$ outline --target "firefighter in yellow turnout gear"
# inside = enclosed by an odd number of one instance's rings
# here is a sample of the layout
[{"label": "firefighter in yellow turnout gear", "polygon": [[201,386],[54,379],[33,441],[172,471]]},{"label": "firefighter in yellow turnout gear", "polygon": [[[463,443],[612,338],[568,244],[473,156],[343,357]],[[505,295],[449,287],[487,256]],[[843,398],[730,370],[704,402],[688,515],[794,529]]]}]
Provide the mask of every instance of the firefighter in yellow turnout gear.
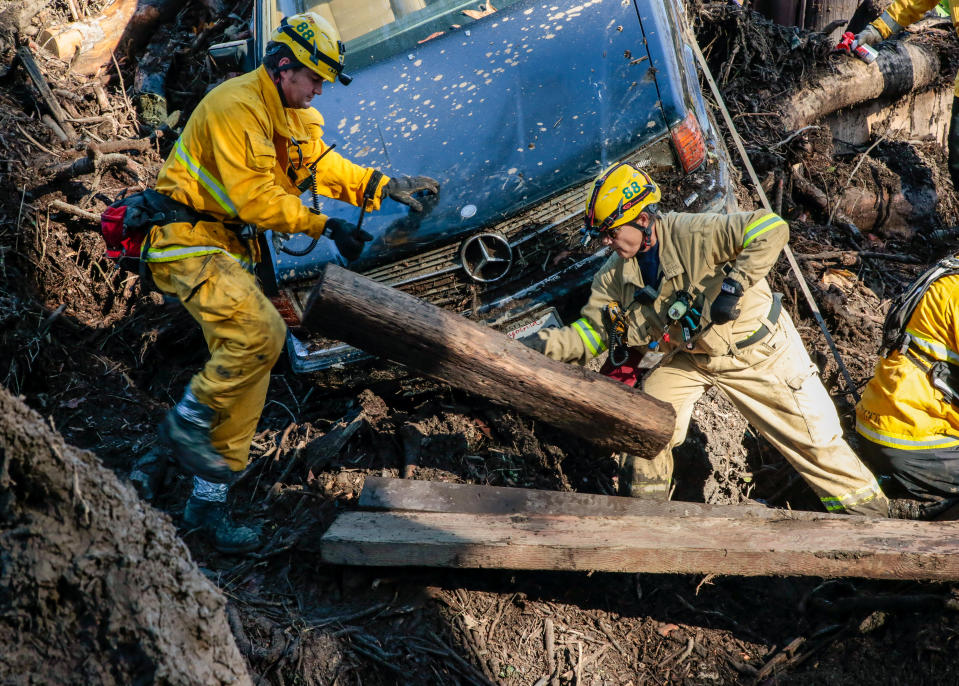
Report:
[{"label": "firefighter in yellow turnout gear", "polygon": [[583,363],[606,350],[610,342],[602,316],[610,302],[620,305],[626,320],[626,344],[631,352],[659,350],[669,356],[644,379],[643,391],[674,406],[678,421],[668,446],[651,460],[632,458],[621,474],[621,493],[637,497],[668,498],[673,469],[672,448],[684,441],[694,404],[709,387],[717,386],[761,433],[787,458],[815,491],[828,511],[887,515],[889,505],[874,477],[843,440],[837,413],[789,317],[772,293],[765,278],[788,239],[788,226],[779,216],[762,211],[729,215],[658,213],[659,189],[646,173],[625,163],[608,168],[595,182],[586,204],[586,231],[615,251],[594,278],[591,295],[578,320],[563,328],[543,330],[523,342],[556,360]]},{"label": "firefighter in yellow turnout gear", "polygon": [[891,309],[885,326],[883,353],[857,407],[857,426],[864,457],[881,477],[888,478],[890,495],[944,503],[959,496],[959,260],[951,257],[922,276]]},{"label": "firefighter in yellow turnout gear", "polygon": [[[901,31],[922,17],[925,13],[939,5],[948,5],[948,10],[955,28],[959,33],[959,0],[949,0],[945,3],[935,0],[895,0],[881,15],[856,35],[856,40],[861,44],[875,45]],[[950,128],[948,136],[948,164],[951,178],[955,189],[959,190],[959,73],[957,73],[954,86],[954,97],[951,112]]]},{"label": "firefighter in yellow turnout gear", "polygon": [[351,81],[343,72],[344,47],[334,27],[313,12],[287,17],[272,36],[261,67],[219,85],[200,102],[160,172],[155,190],[199,215],[200,221],[171,223],[153,228],[143,254],[159,290],[176,296],[200,325],[211,355],[203,369],[192,378],[183,397],[160,424],[159,433],[183,467],[194,474],[194,489],[183,517],[187,525],[204,529],[219,549],[233,553],[254,548],[258,543],[257,531],[233,524],[225,511],[226,492],[232,477],[247,466],[250,443],[265,402],[272,367],[282,350],[287,328],[276,309],[260,290],[250,268],[259,258],[255,232],[303,233],[315,239],[331,238],[347,262],[356,259],[371,236],[348,222],[315,212],[300,202],[300,188],[311,181],[319,194],[376,210],[385,196],[421,210],[414,194],[423,191],[438,193],[438,183],[426,177],[392,177],[343,159],[322,140],[323,117],[309,105],[326,83]]}]

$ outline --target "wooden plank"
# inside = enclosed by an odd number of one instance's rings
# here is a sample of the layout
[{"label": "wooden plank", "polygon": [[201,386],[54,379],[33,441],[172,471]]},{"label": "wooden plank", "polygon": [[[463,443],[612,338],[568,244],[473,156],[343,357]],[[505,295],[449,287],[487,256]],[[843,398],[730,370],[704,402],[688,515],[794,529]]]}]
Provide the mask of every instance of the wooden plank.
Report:
[{"label": "wooden plank", "polygon": [[499,515],[409,512],[354,512],[341,514],[322,538],[321,554],[324,561],[337,564],[380,566],[424,566],[537,570],[582,570],[659,573],[707,573],[750,576],[770,575],[959,581],[959,522],[923,522],[853,517],[810,520],[783,518],[742,520],[719,517],[586,517],[546,515]]},{"label": "wooden plank", "polygon": [[678,501],[662,502],[633,498],[580,493],[537,490],[367,476],[358,503],[360,507],[377,509],[484,514],[520,514],[595,516],[717,516],[735,518],[783,518],[798,519],[843,518],[848,516],[824,513],[791,511],[757,505],[714,505]]},{"label": "wooden plank", "polygon": [[329,263],[321,270],[301,318],[306,329],[340,340],[444,382],[515,409],[589,441],[602,448],[650,458],[665,446],[674,431],[675,415],[671,406],[624,384],[581,367],[552,360],[497,331],[440,308],[411,295]]}]

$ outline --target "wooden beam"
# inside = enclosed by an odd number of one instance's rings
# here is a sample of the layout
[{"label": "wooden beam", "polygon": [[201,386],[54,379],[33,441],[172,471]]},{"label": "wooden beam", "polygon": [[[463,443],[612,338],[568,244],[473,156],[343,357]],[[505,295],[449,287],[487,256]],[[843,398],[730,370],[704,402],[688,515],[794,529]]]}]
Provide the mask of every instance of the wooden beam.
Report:
[{"label": "wooden beam", "polygon": [[589,516],[731,516],[736,518],[793,519],[847,518],[847,515],[792,511],[749,504],[739,505],[715,505],[677,501],[664,502],[634,498],[593,494],[489,486],[378,477],[366,477],[358,503],[360,507],[374,509],[485,514],[521,514]]},{"label": "wooden beam", "polygon": [[642,457],[652,457],[667,443],[673,432],[675,417],[672,407],[626,385],[583,368],[554,361],[499,332],[442,309],[413,296],[329,263],[322,270],[305,308],[302,322],[307,329],[348,343],[380,357],[398,362],[426,375],[516,409],[609,450],[623,451]]},{"label": "wooden beam", "polygon": [[754,519],[708,516],[670,517],[645,516],[623,517],[589,517],[517,514],[511,516],[465,513],[385,512],[351,512],[340,515],[321,539],[321,556],[327,563],[376,566],[423,566],[539,570],[583,570],[656,573],[707,573],[750,576],[770,575],[959,581],[959,522],[924,522],[853,517]]}]

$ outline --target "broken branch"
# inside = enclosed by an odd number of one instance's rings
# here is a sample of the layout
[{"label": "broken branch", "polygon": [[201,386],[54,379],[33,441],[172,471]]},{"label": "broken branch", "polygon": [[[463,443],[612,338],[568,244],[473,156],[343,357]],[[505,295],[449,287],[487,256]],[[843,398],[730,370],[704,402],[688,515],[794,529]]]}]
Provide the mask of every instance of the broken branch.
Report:
[{"label": "broken branch", "polygon": [[99,215],[59,200],[54,200],[50,202],[49,207],[51,210],[63,212],[91,221],[96,222],[100,221]]}]

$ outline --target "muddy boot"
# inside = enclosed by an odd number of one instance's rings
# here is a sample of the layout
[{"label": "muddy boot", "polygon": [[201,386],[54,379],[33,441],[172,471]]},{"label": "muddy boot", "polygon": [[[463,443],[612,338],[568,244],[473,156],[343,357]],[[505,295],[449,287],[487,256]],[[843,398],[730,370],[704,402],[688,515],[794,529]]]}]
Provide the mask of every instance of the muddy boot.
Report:
[{"label": "muddy boot", "polygon": [[230,517],[226,501],[228,485],[208,482],[198,477],[194,477],[194,490],[187,502],[183,516],[184,528],[197,529],[206,536],[213,547],[224,553],[233,554],[249,552],[259,547],[261,534],[260,527],[250,527],[239,525]]},{"label": "muddy boot", "polygon": [[190,474],[197,475],[208,481],[218,483],[229,483],[234,475],[223,458],[213,447],[210,439],[214,410],[200,402],[188,387],[182,399],[168,413],[158,428],[159,437],[173,453],[182,468]]},{"label": "muddy boot", "polygon": [[879,495],[866,501],[845,508],[846,513],[865,516],[886,518],[891,516],[891,507],[890,502],[884,494],[880,493]]},{"label": "muddy boot", "polygon": [[158,445],[154,445],[148,452],[139,458],[133,463],[129,477],[131,482],[141,498],[147,501],[153,501],[165,481],[171,466],[171,459],[166,450]]},{"label": "muddy boot", "polygon": [[944,521],[953,520],[958,513],[953,511],[959,504],[959,498],[951,497],[930,502],[910,499],[891,499],[889,507],[889,517],[893,518],[926,521],[940,520]]},{"label": "muddy boot", "polygon": [[623,453],[620,457],[620,465],[618,493],[622,496],[652,500],[667,501],[669,497],[672,466],[671,454],[667,459],[661,454],[652,459],[648,459],[637,457]]}]

